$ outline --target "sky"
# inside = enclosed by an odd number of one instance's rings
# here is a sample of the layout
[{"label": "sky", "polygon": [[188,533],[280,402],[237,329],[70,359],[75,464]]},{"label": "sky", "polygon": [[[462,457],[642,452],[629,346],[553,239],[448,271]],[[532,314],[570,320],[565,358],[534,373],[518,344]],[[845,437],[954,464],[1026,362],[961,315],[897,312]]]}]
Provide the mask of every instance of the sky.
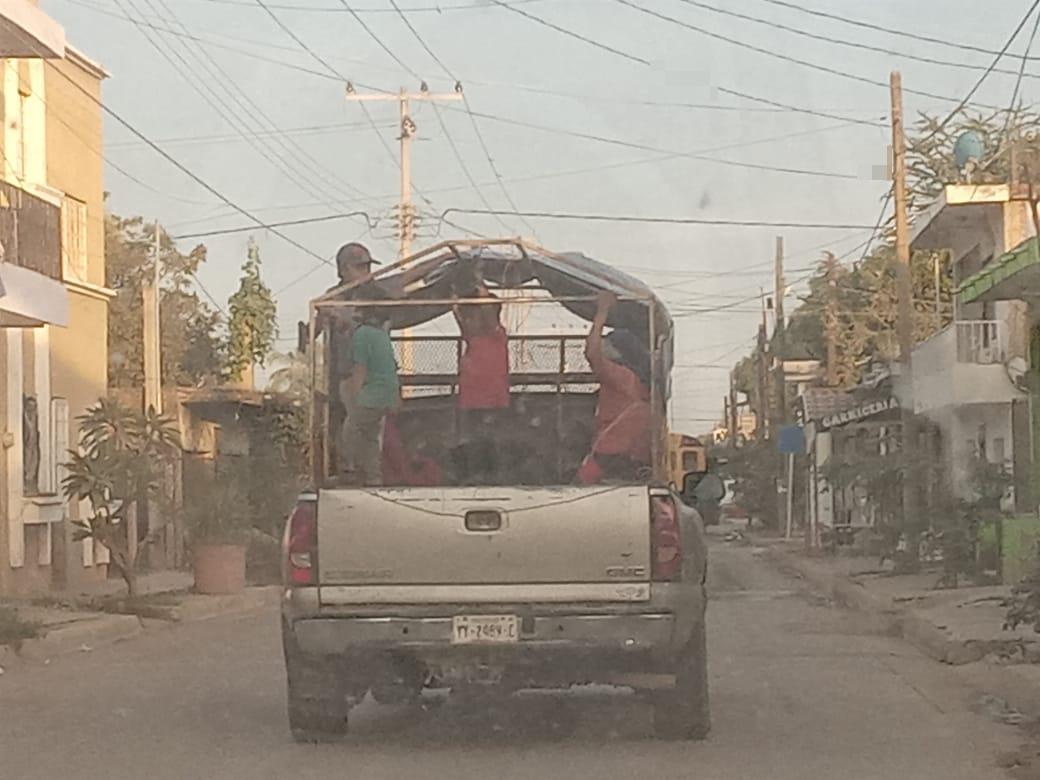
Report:
[{"label": "sky", "polygon": [[[422,216],[416,248],[469,231],[532,238],[553,251],[579,251],[639,276],[658,291],[677,321],[672,416],[676,428],[700,434],[721,416],[730,366],[751,348],[761,314],[761,291],[772,286],[776,236],[784,236],[788,313],[824,249],[856,261],[876,222],[885,192],[884,165],[890,140],[888,78],[893,68],[902,71],[907,116],[947,114],[973,87],[1030,8],[1026,0],[872,0],[395,0],[343,0],[41,0],[41,6],[65,27],[70,43],[109,70],[103,102],[220,195],[265,222],[332,217],[326,221],[278,229],[308,252],[263,229],[178,240],[184,252],[201,240],[210,249],[199,283],[222,306],[235,287],[250,238],[261,246],[265,279],[277,295],[282,351],[294,347],[297,320],[306,319],[307,301],[334,283],[334,268],[324,264],[346,240],[363,240],[383,261],[396,259],[392,217],[399,193],[396,102],[348,102],[346,80],[362,95],[418,88],[423,80],[434,93],[452,92],[459,80],[467,101],[414,104],[413,197]],[[106,189],[113,212],[160,220],[174,237],[251,226],[251,221],[158,154],[115,120],[105,118]],[[982,106],[1008,106],[1032,25],[1027,24],[972,100]],[[796,224],[800,226],[617,222],[516,216],[516,211]],[[1027,105],[1035,95],[1040,66],[1029,60],[1019,95]],[[934,43],[875,29],[871,25],[946,42]],[[498,216],[465,213],[465,209],[500,211]]]}]

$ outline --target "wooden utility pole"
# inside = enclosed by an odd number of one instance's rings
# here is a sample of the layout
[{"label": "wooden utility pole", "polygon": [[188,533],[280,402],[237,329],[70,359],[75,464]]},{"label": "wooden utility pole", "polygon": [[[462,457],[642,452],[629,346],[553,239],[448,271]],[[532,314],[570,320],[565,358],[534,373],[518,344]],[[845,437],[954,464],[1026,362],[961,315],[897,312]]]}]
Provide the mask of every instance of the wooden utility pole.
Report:
[{"label": "wooden utility pole", "polygon": [[916,428],[914,421],[912,349],[913,343],[911,258],[907,206],[906,175],[906,154],[901,75],[897,70],[891,73],[891,112],[893,147],[893,184],[896,236],[897,331],[901,372],[899,381],[902,386],[902,444],[905,460],[903,475],[903,531],[907,536],[908,549],[914,551],[918,548],[913,532],[919,523],[916,498],[917,475],[915,466],[916,448]]},{"label": "wooden utility pole", "polygon": [[144,393],[143,402],[145,411],[151,406],[158,412],[162,412],[161,349],[159,289],[160,285],[160,227],[157,220],[154,227],[154,239],[152,253],[153,276],[151,282],[142,285],[142,336],[144,359]]},{"label": "wooden utility pole", "polygon": [[774,306],[775,320],[774,339],[776,358],[777,394],[777,424],[782,425],[786,423],[786,387],[783,362],[785,357],[785,330],[784,301],[786,285],[784,275],[784,240],[782,236],[776,236],[776,242],[774,272]]},{"label": "wooden utility pole", "polygon": [[828,253],[825,261],[825,266],[827,289],[827,299],[824,324],[826,343],[826,356],[827,366],[826,381],[829,388],[838,386],[837,357],[837,280],[836,275],[838,263],[833,254]]},{"label": "wooden utility pole", "polygon": [[768,378],[768,367],[767,363],[768,355],[767,316],[764,291],[762,291],[762,321],[758,330],[756,360],[758,406],[756,410],[756,439],[761,442],[769,438],[769,423],[772,412],[770,398]]},{"label": "wooden utility pole", "polygon": [[735,448],[738,442],[738,412],[737,397],[735,385],[735,378],[732,370],[730,373],[728,405],[728,409],[729,415],[727,423],[729,427],[729,431],[730,445]]}]

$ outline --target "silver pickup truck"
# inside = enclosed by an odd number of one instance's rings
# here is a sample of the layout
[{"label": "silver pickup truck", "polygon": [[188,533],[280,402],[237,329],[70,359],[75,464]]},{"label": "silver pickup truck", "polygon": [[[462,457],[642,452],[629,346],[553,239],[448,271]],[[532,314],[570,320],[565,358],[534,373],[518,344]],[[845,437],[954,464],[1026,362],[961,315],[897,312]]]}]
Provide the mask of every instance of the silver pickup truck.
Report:
[{"label": "silver pickup truck", "polygon": [[[369,692],[381,703],[416,699],[427,686],[505,695],[518,690],[600,683],[630,687],[653,702],[655,732],[667,738],[701,738],[710,730],[705,639],[706,547],[699,515],[681,501],[676,488],[648,472],[643,479],[579,486],[571,484],[577,463],[569,461],[566,430],[594,414],[596,387],[572,344],[553,336],[552,372],[530,365],[513,377],[516,423],[508,432],[528,458],[552,463],[553,475],[526,473],[526,484],[461,484],[448,473],[440,486],[356,487],[340,483],[328,466],[334,437],[323,429],[328,382],[322,382],[320,348],[316,359],[315,430],[316,490],[302,495],[286,526],[282,630],[288,682],[288,722],[296,739],[311,740],[345,731],[350,707]],[[442,424],[446,430],[437,442],[450,452],[453,397],[412,392],[397,417],[402,428]],[[612,277],[601,267],[590,281],[587,258],[577,270],[560,258],[524,245],[524,256],[549,266],[511,277],[530,290],[532,275],[552,293],[559,274],[569,273],[594,291]],[[442,366],[410,371],[411,387],[438,386],[450,377],[433,376]],[[645,308],[644,288],[625,276],[614,289]],[[459,262],[460,247],[450,246],[444,263]],[[653,340],[659,368],[665,337]],[[412,336],[412,358],[417,364],[421,344]],[[667,382],[658,380],[655,401],[660,402]],[[663,475],[666,454],[654,448]],[[427,290],[423,302],[437,299]],[[566,365],[572,354],[579,365]]]}]

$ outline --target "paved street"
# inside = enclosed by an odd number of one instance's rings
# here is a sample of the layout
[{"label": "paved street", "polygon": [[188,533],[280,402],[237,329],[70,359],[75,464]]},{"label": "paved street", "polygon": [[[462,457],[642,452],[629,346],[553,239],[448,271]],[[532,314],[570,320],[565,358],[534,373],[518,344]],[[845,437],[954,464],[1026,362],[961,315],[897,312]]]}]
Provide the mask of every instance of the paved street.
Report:
[{"label": "paved street", "polygon": [[875,634],[860,619],[806,592],[797,579],[775,570],[748,548],[714,543],[710,638],[714,731],[707,743],[668,743],[651,739],[649,709],[619,692],[583,691],[567,696],[531,696],[475,713],[451,701],[419,711],[398,711],[367,703],[354,712],[352,736],[342,744],[299,746],[290,741],[284,719],[284,683],[275,615],[255,614],[152,630],[138,639],[41,664],[17,665],[0,678],[0,775],[11,778],[222,778],[478,778],[503,777],[634,778],[930,778],[978,780],[1008,776],[995,764],[999,754],[1022,743],[1018,730],[976,710],[983,691],[970,668],[942,667],[901,641]]}]

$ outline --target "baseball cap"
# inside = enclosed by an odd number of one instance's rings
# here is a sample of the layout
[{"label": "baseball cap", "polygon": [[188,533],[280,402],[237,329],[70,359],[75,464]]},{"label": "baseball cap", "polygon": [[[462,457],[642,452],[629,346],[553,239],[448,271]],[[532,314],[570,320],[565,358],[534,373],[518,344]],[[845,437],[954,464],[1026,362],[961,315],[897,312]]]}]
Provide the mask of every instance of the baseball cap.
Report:
[{"label": "baseball cap", "polygon": [[362,244],[356,242],[352,242],[344,245],[337,251],[336,258],[337,265],[342,266],[360,265],[369,264],[379,265],[381,264],[373,259],[368,249]]}]

